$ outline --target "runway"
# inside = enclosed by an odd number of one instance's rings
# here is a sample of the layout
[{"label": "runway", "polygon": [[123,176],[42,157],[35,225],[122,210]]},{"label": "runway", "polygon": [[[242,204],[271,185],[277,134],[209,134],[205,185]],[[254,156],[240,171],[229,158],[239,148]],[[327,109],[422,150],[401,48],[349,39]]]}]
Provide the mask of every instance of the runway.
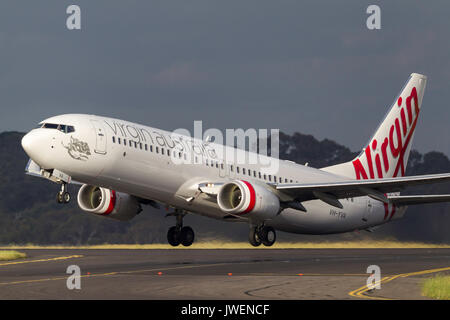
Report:
[{"label": "runway", "polygon": [[[450,273],[450,249],[273,249],[255,250],[249,249],[237,250],[231,249],[221,250],[197,249],[175,250],[126,250],[48,249],[21,250],[27,254],[27,259],[0,262],[0,299],[240,299],[425,299],[420,292],[421,280],[437,273]],[[367,267],[371,265],[378,265],[381,271],[381,289],[369,291],[366,285],[368,275]],[[81,271],[81,289],[68,290],[66,283],[69,276],[66,272],[69,265],[78,265]]]}]

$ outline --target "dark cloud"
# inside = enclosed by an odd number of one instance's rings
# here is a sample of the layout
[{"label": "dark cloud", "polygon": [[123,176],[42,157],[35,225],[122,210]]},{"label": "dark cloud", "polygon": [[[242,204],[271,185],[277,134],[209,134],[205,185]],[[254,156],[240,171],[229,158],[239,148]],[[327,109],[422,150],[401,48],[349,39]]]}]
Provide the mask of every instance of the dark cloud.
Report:
[{"label": "dark cloud", "polygon": [[[194,120],[204,120],[204,127],[233,128],[278,128],[289,133],[296,131],[313,134],[319,138],[329,137],[356,150],[365,143],[411,72],[425,73],[429,78],[422,116],[417,129],[414,147],[423,152],[435,149],[450,154],[448,121],[450,117],[446,96],[450,82],[449,3],[437,1],[430,3],[419,1],[209,1],[19,1],[5,0],[0,3],[0,97],[1,108],[0,130],[26,130],[45,117],[61,113],[80,112],[114,116],[167,129],[184,128],[192,129]],[[74,2],[82,9],[82,31],[66,30],[66,7]],[[366,29],[366,9],[369,4],[380,4],[382,29],[377,32]]]}]

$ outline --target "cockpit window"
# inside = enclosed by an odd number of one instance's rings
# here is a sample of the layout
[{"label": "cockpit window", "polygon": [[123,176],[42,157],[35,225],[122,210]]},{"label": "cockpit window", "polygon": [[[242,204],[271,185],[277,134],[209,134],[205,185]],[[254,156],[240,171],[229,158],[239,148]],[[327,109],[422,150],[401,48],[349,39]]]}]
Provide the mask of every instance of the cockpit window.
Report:
[{"label": "cockpit window", "polygon": [[45,123],[42,127],[43,128],[53,129],[57,129],[58,128],[58,124]]},{"label": "cockpit window", "polygon": [[38,128],[56,129],[64,133],[68,133],[75,132],[75,130],[74,126],[64,125],[65,124],[61,124],[43,123],[45,124],[41,124],[36,128]]}]

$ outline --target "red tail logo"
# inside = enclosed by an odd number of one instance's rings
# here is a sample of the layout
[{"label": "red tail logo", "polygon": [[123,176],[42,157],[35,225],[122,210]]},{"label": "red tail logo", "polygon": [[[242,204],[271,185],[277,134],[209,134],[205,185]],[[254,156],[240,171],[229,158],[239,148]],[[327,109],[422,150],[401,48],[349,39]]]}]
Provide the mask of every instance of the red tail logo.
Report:
[{"label": "red tail logo", "polygon": [[[405,167],[404,158],[416,126],[420,110],[419,111],[417,92],[414,86],[411,93],[406,99],[406,108],[402,104],[402,97],[399,97],[397,104],[400,109],[400,116],[396,118],[390,128],[388,136],[384,138],[381,147],[381,151],[377,153],[376,149],[379,142],[374,138],[365,149],[366,160],[369,171],[369,176],[359,158],[352,162],[354,167],[357,180],[364,179],[375,179],[375,167],[376,169],[378,178],[383,178],[384,174],[388,173],[390,166],[388,155],[388,149],[394,160],[395,169],[393,175],[395,178],[400,171],[402,177],[405,175]],[[414,102],[415,113],[413,116],[412,105],[412,99]]]},{"label": "red tail logo", "polygon": [[[418,104],[417,89],[413,87],[409,96],[405,99],[406,103],[402,107],[402,96],[397,99],[397,105],[400,109],[399,116],[394,119],[389,131],[389,135],[384,138],[381,144],[381,150],[377,152],[377,145],[379,143],[375,137],[364,150],[368,170],[368,174],[361,161],[362,156],[352,162],[355,170],[356,179],[375,179],[375,169],[376,167],[377,177],[381,178],[388,173],[391,165],[395,168],[392,176],[397,177],[400,171],[401,176],[405,176],[405,168],[406,164],[404,160],[405,154],[411,141],[417,122],[420,110]],[[385,213],[384,219],[392,219],[397,208],[393,205],[389,216],[389,205],[384,203]],[[394,160],[391,163],[389,162],[388,151]],[[413,116],[412,103],[414,99],[414,109],[415,113]]]}]

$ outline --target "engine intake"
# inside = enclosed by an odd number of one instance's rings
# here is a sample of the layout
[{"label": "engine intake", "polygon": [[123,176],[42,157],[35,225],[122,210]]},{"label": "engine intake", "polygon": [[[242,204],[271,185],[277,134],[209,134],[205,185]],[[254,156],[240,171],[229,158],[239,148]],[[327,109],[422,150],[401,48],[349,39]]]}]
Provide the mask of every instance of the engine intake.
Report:
[{"label": "engine intake", "polygon": [[265,187],[242,180],[237,180],[224,184],[219,191],[217,198],[219,207],[225,212],[236,215],[244,215],[248,214],[251,218],[259,220],[265,220],[274,218],[278,213],[280,209],[280,203],[278,197],[272,192]]},{"label": "engine intake", "polygon": [[77,199],[79,207],[84,211],[98,215],[109,217],[114,219],[126,221],[131,219],[142,211],[141,205],[136,198],[127,194],[108,189],[90,185],[83,185],[79,190]]}]

